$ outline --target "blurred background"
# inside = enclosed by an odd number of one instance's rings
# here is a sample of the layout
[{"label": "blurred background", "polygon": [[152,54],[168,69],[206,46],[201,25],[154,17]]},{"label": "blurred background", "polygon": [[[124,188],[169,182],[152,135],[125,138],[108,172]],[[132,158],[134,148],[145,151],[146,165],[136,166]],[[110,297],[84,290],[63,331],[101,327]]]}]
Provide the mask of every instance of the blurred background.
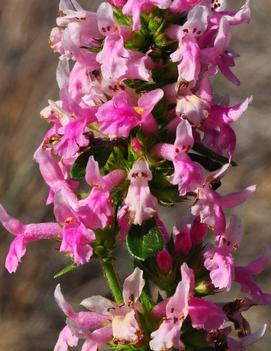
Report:
[{"label": "blurred background", "polygon": [[[11,214],[26,222],[38,222],[52,219],[52,210],[44,206],[48,190],[42,181],[37,166],[31,158],[47,126],[39,116],[40,110],[47,105],[48,98],[58,99],[55,78],[57,59],[46,44],[51,28],[54,24],[58,8],[58,0],[2,0],[0,10],[0,35],[1,39],[0,72],[0,138],[1,142],[0,157],[0,200]],[[271,8],[271,1],[257,0],[252,3],[253,21],[251,25],[234,29],[233,46],[241,55],[235,70],[242,83],[241,88],[236,88],[222,80],[217,81],[217,85],[221,93],[231,95],[233,103],[253,94],[254,100],[244,118],[237,123],[238,147],[236,159],[240,166],[236,168],[226,177],[222,191],[234,191],[254,183],[258,185],[257,192],[249,202],[236,211],[241,215],[246,230],[238,258],[240,264],[257,257],[263,248],[270,244],[271,212],[271,130],[270,121],[271,105],[270,101],[271,89],[270,85],[271,77],[270,61],[271,57],[271,33],[269,15]],[[64,317],[53,301],[53,292],[56,284],[60,282],[67,297],[77,305],[83,298],[95,294],[108,293],[101,271],[95,263],[89,264],[56,280],[52,276],[67,264],[67,260],[56,252],[54,243],[43,241],[30,246],[16,275],[9,275],[4,268],[4,261],[11,237],[0,227],[0,351],[48,351],[53,349],[58,333],[64,322]],[[259,307],[250,311],[249,316],[255,329],[265,321],[271,323],[271,307]],[[259,282],[265,291],[271,291],[271,262],[269,268],[259,277]],[[270,325],[264,339],[249,350],[268,351],[271,340]],[[100,1],[88,0],[79,2],[88,9],[96,10]],[[126,268],[125,257],[121,256],[119,265]],[[235,7],[239,5],[240,1],[232,1]]]}]

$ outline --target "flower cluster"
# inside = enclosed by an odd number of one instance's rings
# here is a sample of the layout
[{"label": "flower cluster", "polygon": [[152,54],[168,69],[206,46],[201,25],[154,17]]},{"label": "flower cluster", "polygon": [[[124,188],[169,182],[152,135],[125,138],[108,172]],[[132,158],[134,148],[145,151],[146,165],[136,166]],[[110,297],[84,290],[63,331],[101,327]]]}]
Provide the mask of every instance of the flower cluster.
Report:
[{"label": "flower cluster", "polygon": [[[60,90],[59,100],[51,102],[40,114],[51,125],[34,156],[44,180],[50,188],[47,205],[53,204],[55,222],[25,225],[12,217],[0,206],[0,220],[5,228],[15,236],[6,259],[6,269],[14,273],[26,251],[26,245],[36,240],[51,239],[56,241],[60,252],[65,253],[71,262],[58,276],[93,259],[101,261],[115,301],[99,296],[88,297],[81,304],[88,311],[76,312],[63,296],[59,284],[55,291],[55,299],[67,318],[66,325],[59,335],[54,351],[66,351],[83,340],[82,351],[93,351],[105,346],[115,350],[199,350],[241,351],[264,335],[266,326],[253,333],[242,313],[253,306],[271,303],[271,295],[262,291],[252,279],[268,265],[269,249],[247,266],[236,266],[234,256],[243,236],[239,217],[233,215],[227,220],[225,210],[241,205],[255,192],[256,187],[252,185],[238,192],[222,195],[217,191],[223,178],[236,163],[233,159],[237,139],[231,125],[242,117],[252,99],[248,98],[234,106],[213,92],[212,82],[215,75],[220,73],[236,86],[239,82],[232,69],[238,56],[230,47],[231,27],[250,22],[249,0],[239,9],[226,9],[226,0],[110,0],[101,4],[96,13],[84,10],[75,0],[61,0],[56,26],[50,34],[49,45],[58,56],[57,81]],[[112,262],[117,241],[126,246],[135,264],[135,270],[120,287]],[[166,206],[175,211],[179,202],[187,203],[187,211],[176,224],[163,223],[160,214]],[[229,302],[219,303],[211,302],[206,296],[230,290],[233,283],[239,284],[241,297]]]}]

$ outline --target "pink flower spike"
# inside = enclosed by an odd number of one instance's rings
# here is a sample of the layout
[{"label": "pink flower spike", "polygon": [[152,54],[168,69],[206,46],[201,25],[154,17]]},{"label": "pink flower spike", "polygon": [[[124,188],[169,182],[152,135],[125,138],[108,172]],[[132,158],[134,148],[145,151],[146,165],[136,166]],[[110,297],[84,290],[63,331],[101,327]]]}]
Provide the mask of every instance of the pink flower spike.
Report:
[{"label": "pink flower spike", "polygon": [[124,201],[125,205],[127,205],[127,210],[129,214],[130,219],[133,224],[137,224],[141,225],[145,220],[152,218],[156,214],[157,210],[158,202],[156,198],[152,195],[149,188],[148,183],[152,178],[152,174],[150,170],[147,161],[143,158],[139,158],[134,164],[128,175],[129,181],[130,179],[130,184],[127,195]]},{"label": "pink flower spike", "polygon": [[18,220],[10,216],[5,210],[1,204],[0,207],[0,221],[7,231],[8,231],[15,236],[15,238],[10,246],[5,265],[10,274],[16,272],[18,265],[21,261],[26,252],[26,244],[30,243],[34,241],[46,239],[52,239],[61,236],[62,232],[61,227],[56,223],[45,223],[31,224],[25,225]]}]

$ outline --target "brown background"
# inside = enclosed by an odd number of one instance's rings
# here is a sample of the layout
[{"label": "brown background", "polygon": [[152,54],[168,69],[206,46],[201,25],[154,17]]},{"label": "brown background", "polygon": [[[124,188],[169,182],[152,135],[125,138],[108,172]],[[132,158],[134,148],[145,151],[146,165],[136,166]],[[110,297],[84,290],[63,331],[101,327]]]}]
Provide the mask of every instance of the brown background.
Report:
[{"label": "brown background", "polygon": [[[0,138],[1,142],[0,157],[0,200],[13,215],[19,217],[26,222],[38,222],[52,218],[51,208],[45,208],[44,203],[48,189],[42,182],[36,165],[32,159],[33,152],[38,145],[46,128],[45,124],[39,117],[39,112],[47,103],[48,98],[57,99],[55,76],[57,58],[46,45],[50,29],[54,25],[58,4],[56,0],[0,0],[0,35],[1,39],[0,72]],[[245,228],[245,235],[238,261],[243,262],[257,256],[263,246],[270,245],[271,209],[270,201],[271,191],[271,165],[270,88],[271,72],[270,68],[271,48],[269,15],[271,10],[271,2],[264,0],[253,1],[253,24],[234,29],[235,33],[233,47],[242,54],[236,70],[242,82],[241,88],[235,88],[221,80],[217,83],[221,92],[231,94],[233,103],[253,93],[254,101],[247,114],[235,127],[239,137],[237,160],[241,165],[226,178],[222,191],[237,190],[250,184],[258,184],[257,193],[249,202],[237,211],[242,217]],[[64,319],[54,303],[52,295],[57,281],[52,278],[53,274],[65,266],[66,260],[56,252],[54,243],[48,242],[39,242],[31,245],[16,275],[8,275],[3,266],[5,257],[11,237],[1,227],[0,240],[0,351],[48,351],[52,349]],[[107,292],[99,267],[93,263],[80,268],[59,280],[66,294],[76,303],[86,296]],[[262,307],[254,310],[249,314],[255,328],[261,325],[262,321],[271,321],[270,308]],[[270,326],[262,342],[249,350],[268,351],[271,340]],[[265,289],[271,291],[271,264],[259,280]],[[90,9],[96,9],[99,2],[88,0],[80,3]],[[120,260],[121,267],[125,260],[123,256]]]}]

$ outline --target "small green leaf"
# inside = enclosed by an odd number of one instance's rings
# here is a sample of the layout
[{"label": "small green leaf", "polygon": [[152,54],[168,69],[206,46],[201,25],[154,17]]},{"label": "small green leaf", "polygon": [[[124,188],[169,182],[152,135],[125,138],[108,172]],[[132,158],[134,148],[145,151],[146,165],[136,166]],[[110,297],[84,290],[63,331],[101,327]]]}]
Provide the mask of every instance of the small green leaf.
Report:
[{"label": "small green leaf", "polygon": [[163,246],[163,239],[154,219],[150,219],[141,225],[132,225],[132,226],[127,236],[126,241],[128,250],[131,255],[135,258],[139,260],[146,260],[146,259],[154,256],[157,252],[162,250]]},{"label": "small green leaf", "polygon": [[54,279],[58,278],[71,271],[75,269],[76,268],[77,268],[76,264],[74,263],[71,264],[63,269],[59,272],[54,275]]}]

